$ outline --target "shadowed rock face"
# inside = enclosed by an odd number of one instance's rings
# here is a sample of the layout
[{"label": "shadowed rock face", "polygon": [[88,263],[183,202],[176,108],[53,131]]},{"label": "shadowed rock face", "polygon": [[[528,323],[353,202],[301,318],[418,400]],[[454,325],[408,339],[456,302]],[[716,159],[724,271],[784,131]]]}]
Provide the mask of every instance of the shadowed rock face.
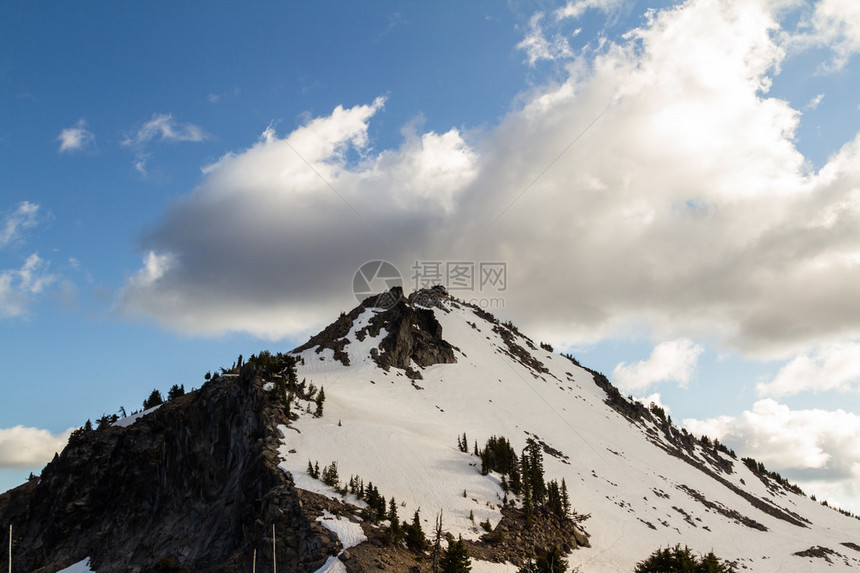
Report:
[{"label": "shadowed rock face", "polygon": [[396,287],[388,291],[397,299],[397,303],[369,320],[368,331],[375,336],[384,328],[388,333],[378,346],[379,351],[374,358],[381,368],[387,370],[391,367],[403,369],[410,378],[422,378],[420,373],[412,368],[413,362],[421,368],[436,364],[456,362],[453,346],[442,338],[442,327],[435,317],[432,310],[414,305],[416,299],[423,304],[430,304],[434,299],[429,296],[421,297],[422,291],[413,294],[409,300],[405,299],[400,288]]},{"label": "shadowed rock face", "polygon": [[[330,534],[306,516],[290,476],[278,468],[279,424],[286,423],[282,409],[270,400],[254,367],[244,367],[240,377],[220,377],[199,390],[167,403],[127,428],[115,427],[88,432],[72,441],[43,471],[40,479],[0,495],[0,523],[14,525],[13,572],[52,572],[88,557],[99,572],[140,571],[248,571],[253,551],[257,548],[257,566],[272,566],[272,524],[277,525],[277,561],[288,571],[313,570],[323,563],[333,544]],[[3,551],[0,567],[5,572],[9,561]]]},{"label": "shadowed rock face", "polygon": [[424,307],[438,306],[439,299],[448,297],[444,290],[424,289],[411,294],[408,300],[403,294],[402,287],[394,287],[390,291],[367,298],[359,306],[344,314],[318,334],[310,338],[308,342],[292,351],[296,353],[315,348],[318,353],[327,348],[332,350],[334,358],[346,365],[351,364],[346,349],[349,341],[346,337],[352,329],[355,320],[368,308],[377,309],[367,326],[355,333],[358,339],[363,340],[366,336],[377,337],[384,329],[386,334],[371,354],[378,365],[387,371],[392,367],[404,370],[407,376],[414,379],[422,379],[421,373],[413,368],[413,364],[423,368],[435,364],[456,362],[454,347],[442,338],[442,328],[431,309]]}]

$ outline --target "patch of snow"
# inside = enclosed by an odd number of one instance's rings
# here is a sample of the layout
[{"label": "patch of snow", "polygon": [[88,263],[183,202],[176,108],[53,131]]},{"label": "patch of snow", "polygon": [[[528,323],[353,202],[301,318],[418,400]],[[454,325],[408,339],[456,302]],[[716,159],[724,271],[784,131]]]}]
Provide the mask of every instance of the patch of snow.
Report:
[{"label": "patch of snow", "polygon": [[360,525],[340,516],[336,516],[325,510],[324,515],[315,519],[324,527],[337,535],[340,542],[345,550],[355,546],[367,540],[367,538]]},{"label": "patch of snow", "polygon": [[346,573],[347,569],[338,557],[345,550],[355,546],[367,540],[367,539],[360,525],[349,520],[332,514],[325,509],[322,516],[317,518],[316,521],[320,522],[322,526],[336,534],[343,548],[336,556],[330,556],[322,567],[318,569],[315,573]]},{"label": "patch of snow", "polygon": [[145,410],[120,419],[115,422],[112,426],[123,427],[127,427],[133,425],[136,421],[145,416],[153,412],[158,409],[161,405],[158,405],[151,408]]},{"label": "patch of snow", "polygon": [[90,568],[90,558],[88,557],[83,560],[68,567],[57,572],[58,573],[95,573]]},{"label": "patch of snow", "polygon": [[347,569],[337,556],[330,556],[324,565],[315,571],[315,573],[347,573]]},{"label": "patch of snow", "polygon": [[520,568],[508,562],[504,563],[496,563],[478,560],[471,558],[471,573],[510,573],[518,571]]},{"label": "patch of snow", "polygon": [[274,383],[272,382],[267,382],[263,385],[262,389],[267,392],[273,391],[274,387]]}]

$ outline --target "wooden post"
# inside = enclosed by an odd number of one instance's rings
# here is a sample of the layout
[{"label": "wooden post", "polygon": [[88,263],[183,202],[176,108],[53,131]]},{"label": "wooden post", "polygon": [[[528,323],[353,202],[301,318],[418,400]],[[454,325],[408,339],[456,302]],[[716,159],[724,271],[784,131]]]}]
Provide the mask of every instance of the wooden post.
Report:
[{"label": "wooden post", "polygon": [[256,549],[254,549],[253,556],[252,573],[256,573]]},{"label": "wooden post", "polygon": [[277,573],[276,560],[276,553],[275,532],[275,525],[273,522],[273,573]]}]

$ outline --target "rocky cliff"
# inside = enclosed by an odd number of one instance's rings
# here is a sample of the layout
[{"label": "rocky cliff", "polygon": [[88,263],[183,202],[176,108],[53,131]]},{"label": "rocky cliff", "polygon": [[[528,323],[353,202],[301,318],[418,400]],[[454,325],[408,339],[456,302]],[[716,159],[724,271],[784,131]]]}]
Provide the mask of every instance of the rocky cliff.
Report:
[{"label": "rocky cliff", "polygon": [[[276,558],[283,570],[300,571],[315,570],[333,550],[337,540],[308,515],[289,475],[278,468],[279,425],[287,422],[282,408],[272,400],[255,365],[243,368],[240,376],[221,376],[199,390],[173,400],[127,427],[116,426],[84,433],[73,440],[43,471],[40,478],[0,496],[0,524],[14,524],[13,572],[51,572],[90,557],[92,568],[102,573],[126,571],[248,571],[256,548],[258,567],[272,567],[272,524],[277,529]],[[0,559],[0,570],[8,567],[5,552]]]}]

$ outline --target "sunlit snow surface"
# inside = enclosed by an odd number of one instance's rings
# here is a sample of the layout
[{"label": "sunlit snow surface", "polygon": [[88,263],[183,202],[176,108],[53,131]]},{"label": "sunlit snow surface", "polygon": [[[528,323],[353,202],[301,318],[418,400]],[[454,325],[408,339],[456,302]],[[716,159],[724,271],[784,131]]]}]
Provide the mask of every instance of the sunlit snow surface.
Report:
[{"label": "sunlit snow surface", "polygon": [[[367,539],[360,525],[345,518],[335,516],[327,511],[324,511],[324,515],[316,519],[327,529],[335,533],[339,540],[345,550],[355,546]],[[315,573],[333,573],[346,572],[346,569],[342,562],[335,556],[331,556],[323,566]]]},{"label": "sunlit snow surface", "polygon": [[[754,571],[804,572],[818,570],[836,571],[860,566],[860,553],[841,544],[847,542],[860,543],[860,524],[797,494],[774,494],[737,460],[733,472],[721,476],[746,491],[811,520],[814,525],[804,529],[767,515],[702,472],[649,443],[642,427],[632,424],[604,404],[605,392],[593,383],[592,375],[563,357],[530,346],[522,337],[516,340],[550,370],[539,375],[504,353],[506,346],[492,325],[468,308],[451,304],[448,312],[434,310],[446,340],[459,349],[456,363],[420,369],[424,378],[413,383],[396,368],[387,373],[378,368],[368,354],[386,334],[359,342],[356,335],[377,310],[367,309],[356,321],[346,346],[351,365],[347,368],[333,358],[331,350],[304,350],[297,377],[325,388],[326,400],[322,419],[304,413],[290,428],[283,427],[282,468],[292,473],[297,487],[338,497],[335,492],[306,473],[308,461],[319,462],[321,469],[336,460],[342,484],[353,474],[375,485],[383,496],[396,499],[400,519],[409,521],[419,507],[425,531],[432,531],[435,516],[442,510],[445,530],[472,540],[480,537],[478,524],[488,519],[494,527],[499,521],[503,494],[498,475],[480,476],[478,458],[457,449],[457,437],[466,432],[471,449],[493,435],[506,436],[519,451],[529,436],[536,436],[567,457],[561,460],[545,454],[546,479],[566,480],[576,512],[592,515],[583,525],[591,535],[591,548],[575,550],[568,556],[570,564],[590,573],[628,571],[658,547],[682,543],[703,554],[709,551]],[[681,489],[682,485],[769,528],[767,532],[749,528],[702,505]],[[833,562],[791,555],[817,545],[835,550],[846,558],[831,556]],[[477,564],[476,570],[505,570],[490,564]]]},{"label": "sunlit snow surface", "polygon": [[66,568],[59,571],[56,573],[94,573],[89,566],[90,559],[88,556],[87,558]]},{"label": "sunlit snow surface", "polygon": [[158,409],[161,405],[158,405],[151,408],[133,414],[120,419],[115,422],[112,426],[122,427],[126,427],[130,426],[136,422],[141,418],[153,412]]}]

